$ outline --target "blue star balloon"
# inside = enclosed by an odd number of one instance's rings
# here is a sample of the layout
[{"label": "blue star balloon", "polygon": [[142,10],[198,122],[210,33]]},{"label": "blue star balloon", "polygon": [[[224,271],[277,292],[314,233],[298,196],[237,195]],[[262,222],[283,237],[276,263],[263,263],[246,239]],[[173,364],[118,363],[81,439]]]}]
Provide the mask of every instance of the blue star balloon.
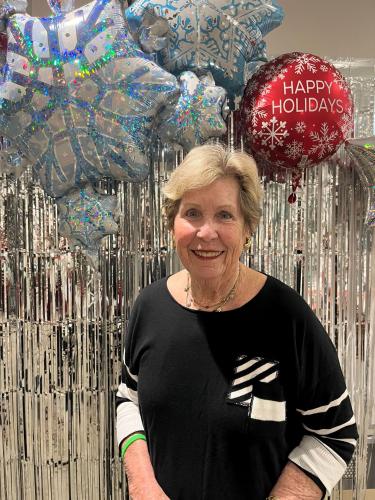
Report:
[{"label": "blue star balloon", "polygon": [[148,149],[151,144],[155,118],[161,108],[177,100],[179,88],[176,78],[161,68],[142,52],[126,29],[120,3],[116,0],[96,0],[83,7],[67,14],[41,19],[19,14],[9,17],[7,31],[8,43],[5,81],[0,84],[0,134],[9,137],[12,143],[27,156],[46,191],[53,196],[60,197],[74,186],[106,176],[120,180],[141,181],[147,176],[149,170]]},{"label": "blue star balloon", "polygon": [[117,197],[109,195],[102,195],[96,192],[91,185],[88,184],[80,188],[75,188],[61,198],[57,200],[58,214],[58,226],[59,234],[67,238],[71,247],[80,246],[85,253],[89,256],[94,264],[96,264],[97,257],[101,239],[106,236],[112,234],[116,234],[118,230],[118,226],[114,219],[118,216],[117,201]]},{"label": "blue star balloon", "polygon": [[152,8],[161,17],[168,21],[170,29],[167,47],[157,54],[158,62],[166,69],[176,74],[184,70],[191,70],[198,74],[208,71],[212,73],[217,84],[225,88],[231,98],[240,94],[245,83],[245,73],[249,67],[249,63],[254,63],[264,56],[263,37],[282,22],[283,10],[276,0],[136,0],[124,13],[134,35],[139,38],[144,31],[144,17]]},{"label": "blue star balloon", "polygon": [[158,134],[162,141],[171,142],[176,142],[187,150],[205,142],[210,138],[221,136],[226,130],[226,126],[221,114],[226,98],[226,91],[222,88],[216,86],[211,74],[199,78],[192,72],[184,72],[179,76],[181,93],[177,106],[173,107],[167,107],[162,112],[160,116],[160,124],[158,128]]}]

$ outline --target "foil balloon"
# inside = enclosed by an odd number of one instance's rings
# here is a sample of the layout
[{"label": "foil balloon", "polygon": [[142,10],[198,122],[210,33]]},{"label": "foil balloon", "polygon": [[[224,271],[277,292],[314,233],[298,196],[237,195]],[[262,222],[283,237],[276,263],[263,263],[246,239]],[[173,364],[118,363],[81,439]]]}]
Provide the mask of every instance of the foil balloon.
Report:
[{"label": "foil balloon", "polygon": [[198,74],[210,71],[217,84],[225,88],[231,98],[241,93],[245,82],[244,76],[248,64],[264,54],[258,47],[263,41],[263,37],[282,22],[283,10],[276,0],[210,0],[137,0],[124,12],[130,28],[136,37],[143,30],[145,13],[153,7],[158,15],[168,21],[170,29],[167,47],[157,54],[158,62],[165,68],[175,74],[188,69]]},{"label": "foil balloon", "polygon": [[0,32],[6,31],[7,19],[12,15],[16,13],[25,13],[27,8],[27,0],[0,0]]},{"label": "foil balloon", "polygon": [[101,239],[106,236],[112,234],[116,234],[118,230],[118,226],[114,219],[118,217],[117,200],[117,196],[103,195],[96,192],[91,185],[88,184],[79,188],[75,188],[65,195],[57,200],[58,216],[58,228],[59,234],[67,238],[71,247],[80,246],[85,254],[90,258],[95,267],[97,267],[97,257]]},{"label": "foil balloon", "polygon": [[257,157],[258,161],[273,165],[277,168],[292,168],[303,167],[318,163],[332,155],[351,134],[353,121],[353,106],[351,94],[348,84],[336,68],[326,61],[317,56],[297,52],[283,55],[262,66],[248,82],[241,104],[241,115],[242,129],[246,142]]},{"label": "foil balloon", "polygon": [[48,0],[48,3],[52,11],[55,15],[59,15],[73,10],[74,6],[75,0]]},{"label": "foil balloon", "polygon": [[367,217],[367,224],[371,227],[375,227],[375,137],[366,137],[368,138],[352,139],[346,142],[345,148],[347,152],[352,159],[363,185],[368,187],[370,190],[370,205]]},{"label": "foil balloon", "polygon": [[3,149],[3,143],[0,149],[0,174],[4,173],[12,175],[17,178],[21,176],[26,170],[30,165],[29,161],[16,149],[6,144]]},{"label": "foil balloon", "polygon": [[375,137],[366,137],[368,138],[351,139],[346,142],[345,149],[353,160],[356,166],[362,182],[364,186],[370,187],[375,189]]},{"label": "foil balloon", "polygon": [[226,130],[226,126],[221,114],[226,97],[226,93],[223,88],[215,86],[215,82],[210,74],[199,78],[192,72],[184,72],[179,76],[181,94],[176,107],[172,109],[167,108],[160,114],[160,124],[158,128],[158,134],[162,141],[167,142],[176,142],[181,145],[184,149],[189,150],[195,146],[203,143],[213,137],[220,137]]},{"label": "foil balloon", "polygon": [[64,15],[40,19],[20,14],[12,15],[8,22],[8,48],[5,80],[0,86],[0,134],[5,136],[28,157],[47,192],[59,198],[74,186],[106,176],[120,180],[141,181],[149,174],[148,148],[151,143],[155,117],[161,108],[177,100],[179,88],[176,78],[158,66],[143,53],[125,28],[121,7],[119,0],[95,0],[82,8]]},{"label": "foil balloon", "polygon": [[133,36],[135,39],[146,53],[152,53],[157,52],[167,47],[168,41],[167,35],[169,34],[169,25],[167,20],[157,15],[154,9],[147,9],[143,17],[142,25],[138,32],[133,32]]}]

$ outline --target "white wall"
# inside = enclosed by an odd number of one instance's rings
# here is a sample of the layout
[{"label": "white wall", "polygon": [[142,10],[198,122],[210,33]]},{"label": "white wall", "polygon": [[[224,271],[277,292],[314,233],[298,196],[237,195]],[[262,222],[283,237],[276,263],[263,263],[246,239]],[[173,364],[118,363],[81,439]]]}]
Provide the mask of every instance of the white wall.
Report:
[{"label": "white wall", "polygon": [[[269,54],[275,55],[296,50],[306,52],[310,52],[321,56],[336,57],[375,58],[375,0],[278,0],[285,10],[285,19],[282,25],[266,37]],[[29,12],[35,16],[44,16],[49,15],[49,8],[46,0],[29,0]],[[88,0],[76,0],[76,7],[85,4]]]},{"label": "white wall", "polygon": [[283,24],[266,37],[269,54],[275,55],[296,50],[304,52],[310,52],[320,56],[337,57],[370,58],[375,58],[375,0],[279,0],[285,11],[285,16]]}]

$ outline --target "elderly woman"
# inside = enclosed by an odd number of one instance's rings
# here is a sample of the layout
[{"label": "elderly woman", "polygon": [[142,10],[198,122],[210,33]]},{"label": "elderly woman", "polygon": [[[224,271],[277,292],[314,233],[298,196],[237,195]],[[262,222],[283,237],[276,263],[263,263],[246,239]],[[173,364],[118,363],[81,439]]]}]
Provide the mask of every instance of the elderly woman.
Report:
[{"label": "elderly woman", "polygon": [[264,500],[268,497],[283,500],[321,499],[326,490],[330,491],[343,474],[355,448],[357,433],[350,401],[334,347],[319,321],[305,302],[296,292],[273,277],[244,266],[239,259],[260,219],[261,190],[255,162],[243,152],[228,152],[221,146],[207,145],[193,149],[172,175],[165,188],[165,209],[177,252],[184,267],[182,271],[152,284],[142,291],[134,306],[127,331],[122,379],[118,392],[117,423],[118,441],[127,472],[130,496],[135,500],[159,499],[186,500]]}]

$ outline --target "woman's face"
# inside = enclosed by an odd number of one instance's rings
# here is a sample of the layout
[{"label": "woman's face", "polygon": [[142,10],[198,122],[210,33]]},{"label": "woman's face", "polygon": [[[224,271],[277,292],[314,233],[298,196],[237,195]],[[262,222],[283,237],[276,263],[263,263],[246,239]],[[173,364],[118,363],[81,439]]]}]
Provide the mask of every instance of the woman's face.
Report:
[{"label": "woman's face", "polygon": [[179,209],[175,218],[173,231],[177,252],[184,266],[190,273],[193,278],[200,280],[220,278],[229,278],[237,273],[239,258],[241,254],[245,240],[249,233],[245,226],[244,219],[240,209],[238,181],[232,177],[224,177],[203,188],[187,191],[181,199]]}]

